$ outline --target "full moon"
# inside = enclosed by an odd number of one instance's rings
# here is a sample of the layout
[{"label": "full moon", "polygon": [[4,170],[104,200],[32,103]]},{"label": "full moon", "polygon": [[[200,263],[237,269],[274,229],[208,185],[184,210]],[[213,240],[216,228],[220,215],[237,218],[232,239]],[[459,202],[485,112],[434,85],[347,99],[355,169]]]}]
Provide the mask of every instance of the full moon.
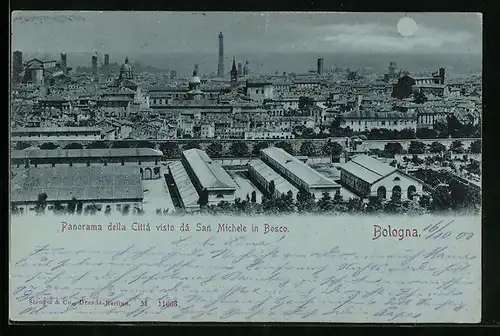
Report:
[{"label": "full moon", "polygon": [[414,35],[418,29],[418,27],[416,23],[412,18],[408,17],[403,17],[398,21],[397,28],[398,31],[402,36],[407,37]]}]

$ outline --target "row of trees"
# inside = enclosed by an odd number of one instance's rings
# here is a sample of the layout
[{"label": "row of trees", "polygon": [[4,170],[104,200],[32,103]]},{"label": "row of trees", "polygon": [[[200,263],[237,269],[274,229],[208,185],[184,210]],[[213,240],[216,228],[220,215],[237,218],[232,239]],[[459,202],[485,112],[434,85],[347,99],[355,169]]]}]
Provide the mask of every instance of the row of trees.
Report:
[{"label": "row of trees", "polygon": [[[406,152],[410,154],[422,154],[426,153],[439,154],[444,153],[448,150],[445,145],[437,141],[430,143],[432,144],[426,145],[425,143],[418,141],[411,141]],[[396,154],[404,154],[405,151],[401,143],[397,142],[388,142],[384,147],[383,153],[376,153],[381,155],[379,156],[389,155],[387,156],[392,157]],[[465,153],[466,151],[462,142],[458,140],[454,140],[450,146],[449,151],[456,154]],[[481,140],[474,140],[471,144],[468,150],[471,154],[477,154],[481,153]],[[371,154],[375,154],[373,150]]]},{"label": "row of trees", "polygon": [[462,123],[453,115],[447,116],[445,121],[435,123],[432,128],[419,128],[415,131],[414,129],[390,130],[392,129],[379,128],[361,132],[356,132],[349,127],[342,127],[342,118],[340,117],[336,118],[331,124],[329,128],[330,136],[345,137],[358,136],[363,135],[370,140],[406,139],[422,139],[445,138],[451,137],[458,138],[468,138],[481,137],[481,128],[480,124],[475,125],[471,123]]},{"label": "row of trees", "polygon": [[[262,203],[257,203],[256,191],[246,195],[246,199],[237,198],[233,204],[223,201],[216,205],[208,205],[208,194],[206,190],[200,194],[198,203],[202,213],[246,215],[265,214],[315,213],[322,214],[388,213],[403,214],[422,214],[428,212],[457,211],[463,210],[476,211],[480,209],[481,199],[479,191],[471,189],[443,172],[436,172],[432,170],[420,170],[415,174],[429,185],[436,186],[431,188],[432,196],[423,195],[417,199],[401,201],[401,194],[393,193],[391,199],[386,201],[376,196],[370,196],[367,203],[356,197],[345,201],[339,191],[332,197],[328,192],[323,193],[320,199],[316,200],[314,195],[303,188],[299,189],[295,199],[291,191],[277,197],[269,196],[274,193],[271,186],[271,194],[263,196]],[[74,198],[65,206],[56,202],[53,209],[55,214],[87,214],[92,215],[100,211],[96,205],[89,204],[84,208],[82,202]],[[38,214],[44,214],[47,206],[47,194],[41,193],[38,198],[35,210]],[[131,205],[125,205],[118,210],[124,215],[131,213]],[[112,209],[109,205],[104,209],[104,214],[111,214]],[[144,214],[142,210],[134,209],[133,214]],[[11,211],[17,212],[14,206]],[[157,215],[162,212],[157,210]]]},{"label": "row of trees", "polygon": [[324,214],[328,215],[343,214],[371,214],[384,213],[418,215],[430,212],[455,211],[459,210],[476,211],[480,208],[480,200],[472,193],[468,192],[461,183],[436,189],[431,197],[424,195],[414,200],[402,200],[397,194],[393,194],[392,198],[386,201],[376,196],[369,197],[367,203],[358,198],[353,198],[346,200],[338,193],[332,197],[329,193],[323,193],[320,199],[316,200],[314,196],[303,189],[298,192],[295,199],[291,191],[278,197],[264,197],[261,204],[252,202],[248,198],[244,200],[238,199],[232,204],[223,201],[217,205],[206,205],[202,206],[201,212],[216,215],[227,214],[236,215],[266,215],[298,213],[303,214]]},{"label": "row of trees", "polygon": [[[72,215],[74,214],[79,215],[93,215],[102,209],[97,204],[87,204],[85,207],[83,202],[74,197],[65,205],[58,201],[54,202],[52,210],[55,215]],[[36,204],[35,205],[35,212],[40,215],[46,212],[48,205],[47,198],[48,200],[48,195],[44,192],[38,195]],[[125,204],[117,210],[123,215],[127,215],[131,213],[138,214],[142,214],[145,212],[140,209],[132,209],[131,205]],[[107,205],[104,210],[104,214],[108,215],[112,213],[111,205]],[[12,206],[11,210],[14,215],[19,212],[16,206]]]}]

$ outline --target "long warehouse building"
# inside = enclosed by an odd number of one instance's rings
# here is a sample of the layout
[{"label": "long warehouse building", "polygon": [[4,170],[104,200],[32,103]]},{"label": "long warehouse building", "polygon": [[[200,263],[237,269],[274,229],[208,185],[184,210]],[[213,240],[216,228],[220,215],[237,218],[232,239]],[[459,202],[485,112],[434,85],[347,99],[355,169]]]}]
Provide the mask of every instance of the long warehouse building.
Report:
[{"label": "long warehouse building", "polygon": [[299,188],[303,188],[314,195],[316,199],[320,199],[324,192],[328,192],[333,197],[337,191],[340,191],[341,185],[326,177],[292,155],[280,148],[274,147],[271,147],[261,150],[261,159],[273,169],[289,180]]}]

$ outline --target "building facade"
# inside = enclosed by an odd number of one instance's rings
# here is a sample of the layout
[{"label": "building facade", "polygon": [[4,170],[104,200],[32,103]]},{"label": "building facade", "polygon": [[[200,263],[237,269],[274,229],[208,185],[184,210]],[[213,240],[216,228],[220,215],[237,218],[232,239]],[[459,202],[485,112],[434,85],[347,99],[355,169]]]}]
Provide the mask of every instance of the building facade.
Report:
[{"label": "building facade", "polygon": [[94,127],[34,127],[32,128],[16,128],[11,131],[11,141],[44,141],[67,140],[101,140],[101,129]]},{"label": "building facade", "polygon": [[341,183],[347,187],[360,197],[365,198],[375,196],[383,200],[412,200],[422,194],[423,183],[417,179],[389,165],[367,155],[362,154],[354,157],[339,168],[341,172]]},{"label": "building facade", "polygon": [[41,167],[58,167],[62,166],[73,167],[97,167],[135,166],[139,167],[139,173],[142,179],[155,179],[160,178],[160,170],[163,153],[160,151],[148,148],[111,148],[109,149],[78,149],[30,150],[15,150],[11,151],[11,167],[14,169],[24,169],[32,167],[36,168]]},{"label": "building facade", "polygon": [[198,193],[200,195],[207,192],[208,200],[208,205],[216,205],[223,201],[230,203],[233,203],[235,199],[236,184],[232,178],[225,171],[220,164],[213,161],[204,151],[197,149],[190,149],[182,152],[182,157],[181,161]]},{"label": "building facade", "polygon": [[325,191],[333,197],[337,191],[340,191],[341,186],[332,180],[326,177],[295,157],[289,154],[282,149],[274,147],[270,147],[265,149],[261,150],[261,160],[271,167],[274,170],[287,179],[299,188],[303,188],[310,193],[314,195],[316,199],[320,199]]}]

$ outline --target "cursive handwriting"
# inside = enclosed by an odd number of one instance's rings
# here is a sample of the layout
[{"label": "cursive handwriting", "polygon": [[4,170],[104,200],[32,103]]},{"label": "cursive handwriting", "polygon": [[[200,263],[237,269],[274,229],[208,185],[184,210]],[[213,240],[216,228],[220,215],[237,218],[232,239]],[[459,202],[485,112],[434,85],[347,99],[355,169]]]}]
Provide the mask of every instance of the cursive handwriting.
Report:
[{"label": "cursive handwriting", "polygon": [[[464,239],[463,248],[457,248],[456,234],[449,234],[449,239],[441,237],[407,248],[400,245],[372,248],[350,244],[336,245],[320,244],[299,248],[296,237],[290,235],[266,238],[241,234],[226,235],[188,233],[146,245],[110,240],[108,246],[94,246],[88,242],[70,244],[60,240],[37,245],[11,262],[11,311],[17,318],[32,318],[82,320],[218,321],[336,321],[377,322],[417,322],[421,319],[431,321],[438,316],[452,316],[474,308],[479,260]],[[424,232],[437,236],[438,227],[429,226]],[[94,302],[117,302],[117,304],[91,304]],[[444,227],[445,231],[452,230],[452,225]]]}]

